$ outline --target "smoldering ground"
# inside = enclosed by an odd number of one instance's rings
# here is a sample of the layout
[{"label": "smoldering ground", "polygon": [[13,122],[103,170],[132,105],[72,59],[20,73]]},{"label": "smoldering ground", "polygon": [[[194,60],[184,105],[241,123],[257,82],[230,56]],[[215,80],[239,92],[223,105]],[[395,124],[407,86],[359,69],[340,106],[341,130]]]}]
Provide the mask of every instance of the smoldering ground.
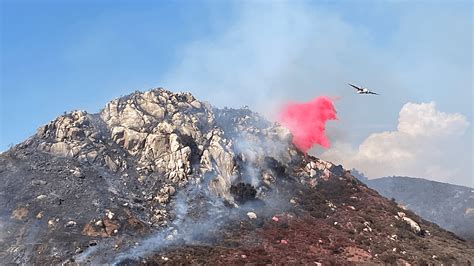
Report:
[{"label": "smoldering ground", "polygon": [[[167,250],[188,245],[212,246],[219,242],[223,236],[219,233],[229,226],[234,226],[243,220],[250,220],[253,226],[257,227],[261,224],[263,219],[269,219],[277,213],[285,212],[291,207],[289,201],[291,197],[287,190],[276,189],[277,183],[285,182],[290,179],[268,162],[271,157],[273,162],[287,159],[288,146],[281,142],[268,140],[261,141],[244,137],[237,138],[234,143],[234,150],[237,154],[236,159],[238,170],[238,175],[232,177],[232,184],[230,188],[231,200],[217,196],[208,186],[213,179],[213,175],[206,175],[201,179],[196,179],[193,183],[183,188],[172,198],[170,215],[172,217],[169,224],[144,238],[132,235],[128,236],[121,246],[116,246],[116,241],[106,240],[90,248],[72,259],[77,262],[92,263],[111,263],[117,265],[133,264],[144,261],[161,250]],[[256,213],[257,218],[251,219],[246,215],[250,212]],[[271,180],[266,180],[262,177],[271,175]],[[267,159],[260,158],[261,154],[267,154]]]}]

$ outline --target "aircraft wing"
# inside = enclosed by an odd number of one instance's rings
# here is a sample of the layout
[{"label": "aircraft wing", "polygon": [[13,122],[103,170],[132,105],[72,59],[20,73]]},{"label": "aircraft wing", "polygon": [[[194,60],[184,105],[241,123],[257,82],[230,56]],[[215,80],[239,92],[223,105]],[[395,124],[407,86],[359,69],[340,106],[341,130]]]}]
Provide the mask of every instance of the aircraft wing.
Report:
[{"label": "aircraft wing", "polygon": [[381,94],[377,94],[379,93],[368,91],[370,92],[366,92],[369,94],[379,95]]},{"label": "aircraft wing", "polygon": [[348,83],[348,85],[349,85],[358,91],[361,91],[362,89],[354,85]]}]

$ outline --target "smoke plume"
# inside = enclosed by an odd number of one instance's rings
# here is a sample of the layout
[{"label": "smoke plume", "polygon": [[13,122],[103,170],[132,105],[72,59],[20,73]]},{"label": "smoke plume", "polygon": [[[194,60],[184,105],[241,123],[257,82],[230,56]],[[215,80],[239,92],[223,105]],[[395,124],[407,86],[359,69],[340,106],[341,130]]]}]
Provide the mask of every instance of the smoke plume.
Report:
[{"label": "smoke plume", "polygon": [[323,147],[327,148],[330,146],[329,141],[325,133],[326,122],[329,120],[337,120],[336,111],[332,101],[329,97],[321,96],[305,103],[298,103],[294,102],[284,105],[278,117],[279,122],[290,130],[293,135],[293,142],[296,147],[305,153],[315,144],[321,145]]}]

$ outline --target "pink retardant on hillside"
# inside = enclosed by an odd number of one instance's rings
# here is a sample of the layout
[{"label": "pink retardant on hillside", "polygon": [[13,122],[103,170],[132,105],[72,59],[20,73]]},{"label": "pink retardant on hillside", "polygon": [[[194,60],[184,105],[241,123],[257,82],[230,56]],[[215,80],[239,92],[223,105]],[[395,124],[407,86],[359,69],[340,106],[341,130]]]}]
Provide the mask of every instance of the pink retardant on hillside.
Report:
[{"label": "pink retardant on hillside", "polygon": [[318,144],[325,148],[329,148],[329,141],[325,133],[325,126],[327,121],[337,119],[336,115],[336,111],[332,101],[329,97],[321,96],[305,103],[289,103],[282,107],[279,117],[279,122],[284,126],[290,130],[293,136],[293,144],[300,150],[305,153],[315,144]]}]

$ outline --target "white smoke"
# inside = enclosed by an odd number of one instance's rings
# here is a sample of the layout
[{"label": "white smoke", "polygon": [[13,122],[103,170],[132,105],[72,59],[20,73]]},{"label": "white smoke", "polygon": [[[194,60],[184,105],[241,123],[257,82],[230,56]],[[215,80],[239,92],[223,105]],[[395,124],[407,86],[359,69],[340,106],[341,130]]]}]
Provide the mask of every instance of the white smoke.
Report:
[{"label": "white smoke", "polygon": [[[345,2],[340,5],[326,5],[309,1],[245,2],[236,3],[232,19],[226,24],[219,24],[219,32],[193,40],[177,52],[178,60],[156,83],[178,90],[189,90],[199,98],[218,106],[240,107],[246,105],[270,118],[276,106],[289,100],[305,101],[319,95],[340,96],[340,100],[335,103],[339,120],[328,125],[327,132],[332,143],[340,141],[332,150],[341,149],[353,151],[352,146],[360,143],[373,132],[391,131],[395,132],[393,124],[402,105],[409,101],[435,101],[447,111],[463,113],[468,121],[472,121],[472,11],[472,5],[465,3],[450,4],[438,2],[428,3],[388,2],[366,5]],[[463,165],[460,175],[440,172],[454,167],[441,167],[436,163],[444,156],[425,153],[430,158],[411,160],[415,164],[419,164],[420,170],[402,172],[422,175],[427,178],[434,174],[437,180],[448,180],[446,176],[454,176],[449,182],[472,186],[472,139],[463,136],[466,146],[459,149],[447,148],[457,156],[449,162],[460,161]],[[416,154],[401,147],[396,148],[391,144],[392,153],[381,157],[392,158],[393,169],[401,169]],[[366,86],[378,92],[382,96],[366,97],[355,95],[346,82]],[[423,121],[419,128],[430,133],[429,121]],[[401,172],[376,171],[371,174],[395,174]],[[397,143],[401,132],[392,137],[384,137]],[[416,128],[408,129],[402,125],[401,131],[416,133]],[[439,125],[435,129],[443,132],[446,128]],[[466,135],[473,133],[469,127]],[[408,125],[413,123],[404,119]],[[394,160],[400,157],[402,161]]]}]

